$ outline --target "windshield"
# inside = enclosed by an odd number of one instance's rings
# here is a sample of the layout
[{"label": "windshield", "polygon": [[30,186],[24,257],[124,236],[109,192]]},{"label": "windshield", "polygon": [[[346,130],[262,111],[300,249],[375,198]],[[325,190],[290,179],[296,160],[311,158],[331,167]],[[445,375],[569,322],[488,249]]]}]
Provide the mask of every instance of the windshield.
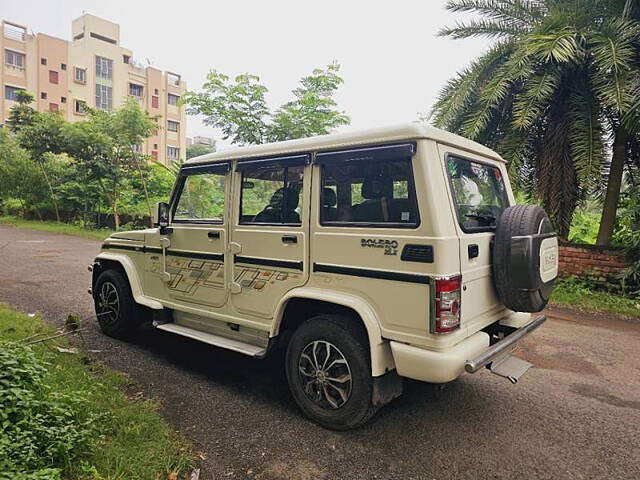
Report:
[{"label": "windshield", "polygon": [[457,157],[451,156],[447,160],[447,169],[451,185],[459,223],[464,231],[485,231],[495,229],[496,222],[503,211],[509,204],[508,198],[501,171],[497,167],[487,164]]}]

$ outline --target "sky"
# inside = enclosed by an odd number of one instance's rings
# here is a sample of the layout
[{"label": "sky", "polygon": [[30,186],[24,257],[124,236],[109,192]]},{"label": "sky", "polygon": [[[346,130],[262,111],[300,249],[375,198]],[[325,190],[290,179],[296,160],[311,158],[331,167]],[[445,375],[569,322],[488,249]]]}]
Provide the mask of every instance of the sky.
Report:
[{"label": "sky", "polygon": [[[351,117],[353,127],[366,128],[417,120],[419,112],[427,112],[446,81],[489,47],[488,42],[480,39],[458,40],[437,37],[438,29],[465,18],[444,10],[445,0],[397,0],[393,1],[327,0],[314,2],[303,0],[246,1],[242,0],[211,1],[121,0],[0,0],[0,18],[25,25],[32,31],[71,39],[71,20],[87,12],[120,24],[120,45],[133,50],[135,60],[181,74],[189,89],[199,90],[210,68],[232,75],[248,72],[258,75],[269,90],[267,100],[274,109],[291,99],[291,91],[302,77],[334,60],[339,61],[344,82],[335,96],[338,106]],[[204,135],[220,139],[220,134],[195,116],[187,119],[187,136]],[[223,148],[229,142],[218,142]]]}]

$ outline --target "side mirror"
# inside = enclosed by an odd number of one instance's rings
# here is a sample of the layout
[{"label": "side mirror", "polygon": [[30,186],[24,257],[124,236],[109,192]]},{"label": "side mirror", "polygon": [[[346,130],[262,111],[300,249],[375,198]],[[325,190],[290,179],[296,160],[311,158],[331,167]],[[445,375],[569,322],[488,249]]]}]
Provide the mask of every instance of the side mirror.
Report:
[{"label": "side mirror", "polygon": [[153,217],[153,224],[154,226],[163,228],[168,227],[169,223],[169,207],[168,203],[164,202],[157,202]]}]

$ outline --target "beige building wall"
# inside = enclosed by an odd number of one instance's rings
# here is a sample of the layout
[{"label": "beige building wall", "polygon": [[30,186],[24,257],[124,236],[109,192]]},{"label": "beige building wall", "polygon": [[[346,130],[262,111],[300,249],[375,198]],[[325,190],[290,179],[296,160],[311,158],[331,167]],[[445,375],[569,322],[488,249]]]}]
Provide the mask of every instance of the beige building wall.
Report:
[{"label": "beige building wall", "polygon": [[[184,159],[186,154],[186,110],[172,101],[180,98],[187,87],[179,75],[139,64],[130,50],[120,45],[119,25],[86,13],[72,22],[72,39],[68,41],[42,34],[29,34],[25,26],[3,21],[0,42],[3,58],[0,80],[2,99],[0,103],[0,122],[5,123],[14,102],[6,98],[5,85],[25,89],[34,95],[36,108],[40,111],[55,109],[62,110],[67,121],[85,120],[84,105],[94,108],[114,109],[120,107],[128,97],[135,98],[144,110],[158,119],[158,130],[140,147],[142,152],[165,164],[177,159]],[[14,51],[24,55],[23,67],[7,64],[7,58],[14,62],[14,56],[7,57],[6,50]]]}]

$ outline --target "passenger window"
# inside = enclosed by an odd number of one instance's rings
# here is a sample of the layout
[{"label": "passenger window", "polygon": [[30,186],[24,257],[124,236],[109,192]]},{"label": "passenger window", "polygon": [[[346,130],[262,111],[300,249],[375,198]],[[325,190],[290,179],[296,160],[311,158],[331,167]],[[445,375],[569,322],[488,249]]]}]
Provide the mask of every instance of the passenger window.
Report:
[{"label": "passenger window", "polygon": [[384,159],[378,160],[366,159],[322,165],[322,197],[321,224],[341,226],[356,225],[366,225],[392,227],[415,227],[418,223],[418,212],[412,175],[411,160],[407,159]]},{"label": "passenger window", "polygon": [[224,217],[225,181],[225,174],[221,173],[204,173],[200,174],[194,174],[186,176],[183,184],[173,217],[176,222],[187,222],[192,221],[212,223],[223,223]]},{"label": "passenger window", "polygon": [[277,224],[300,225],[302,213],[302,191],[304,166],[257,168],[243,170],[242,177],[240,224]]}]

